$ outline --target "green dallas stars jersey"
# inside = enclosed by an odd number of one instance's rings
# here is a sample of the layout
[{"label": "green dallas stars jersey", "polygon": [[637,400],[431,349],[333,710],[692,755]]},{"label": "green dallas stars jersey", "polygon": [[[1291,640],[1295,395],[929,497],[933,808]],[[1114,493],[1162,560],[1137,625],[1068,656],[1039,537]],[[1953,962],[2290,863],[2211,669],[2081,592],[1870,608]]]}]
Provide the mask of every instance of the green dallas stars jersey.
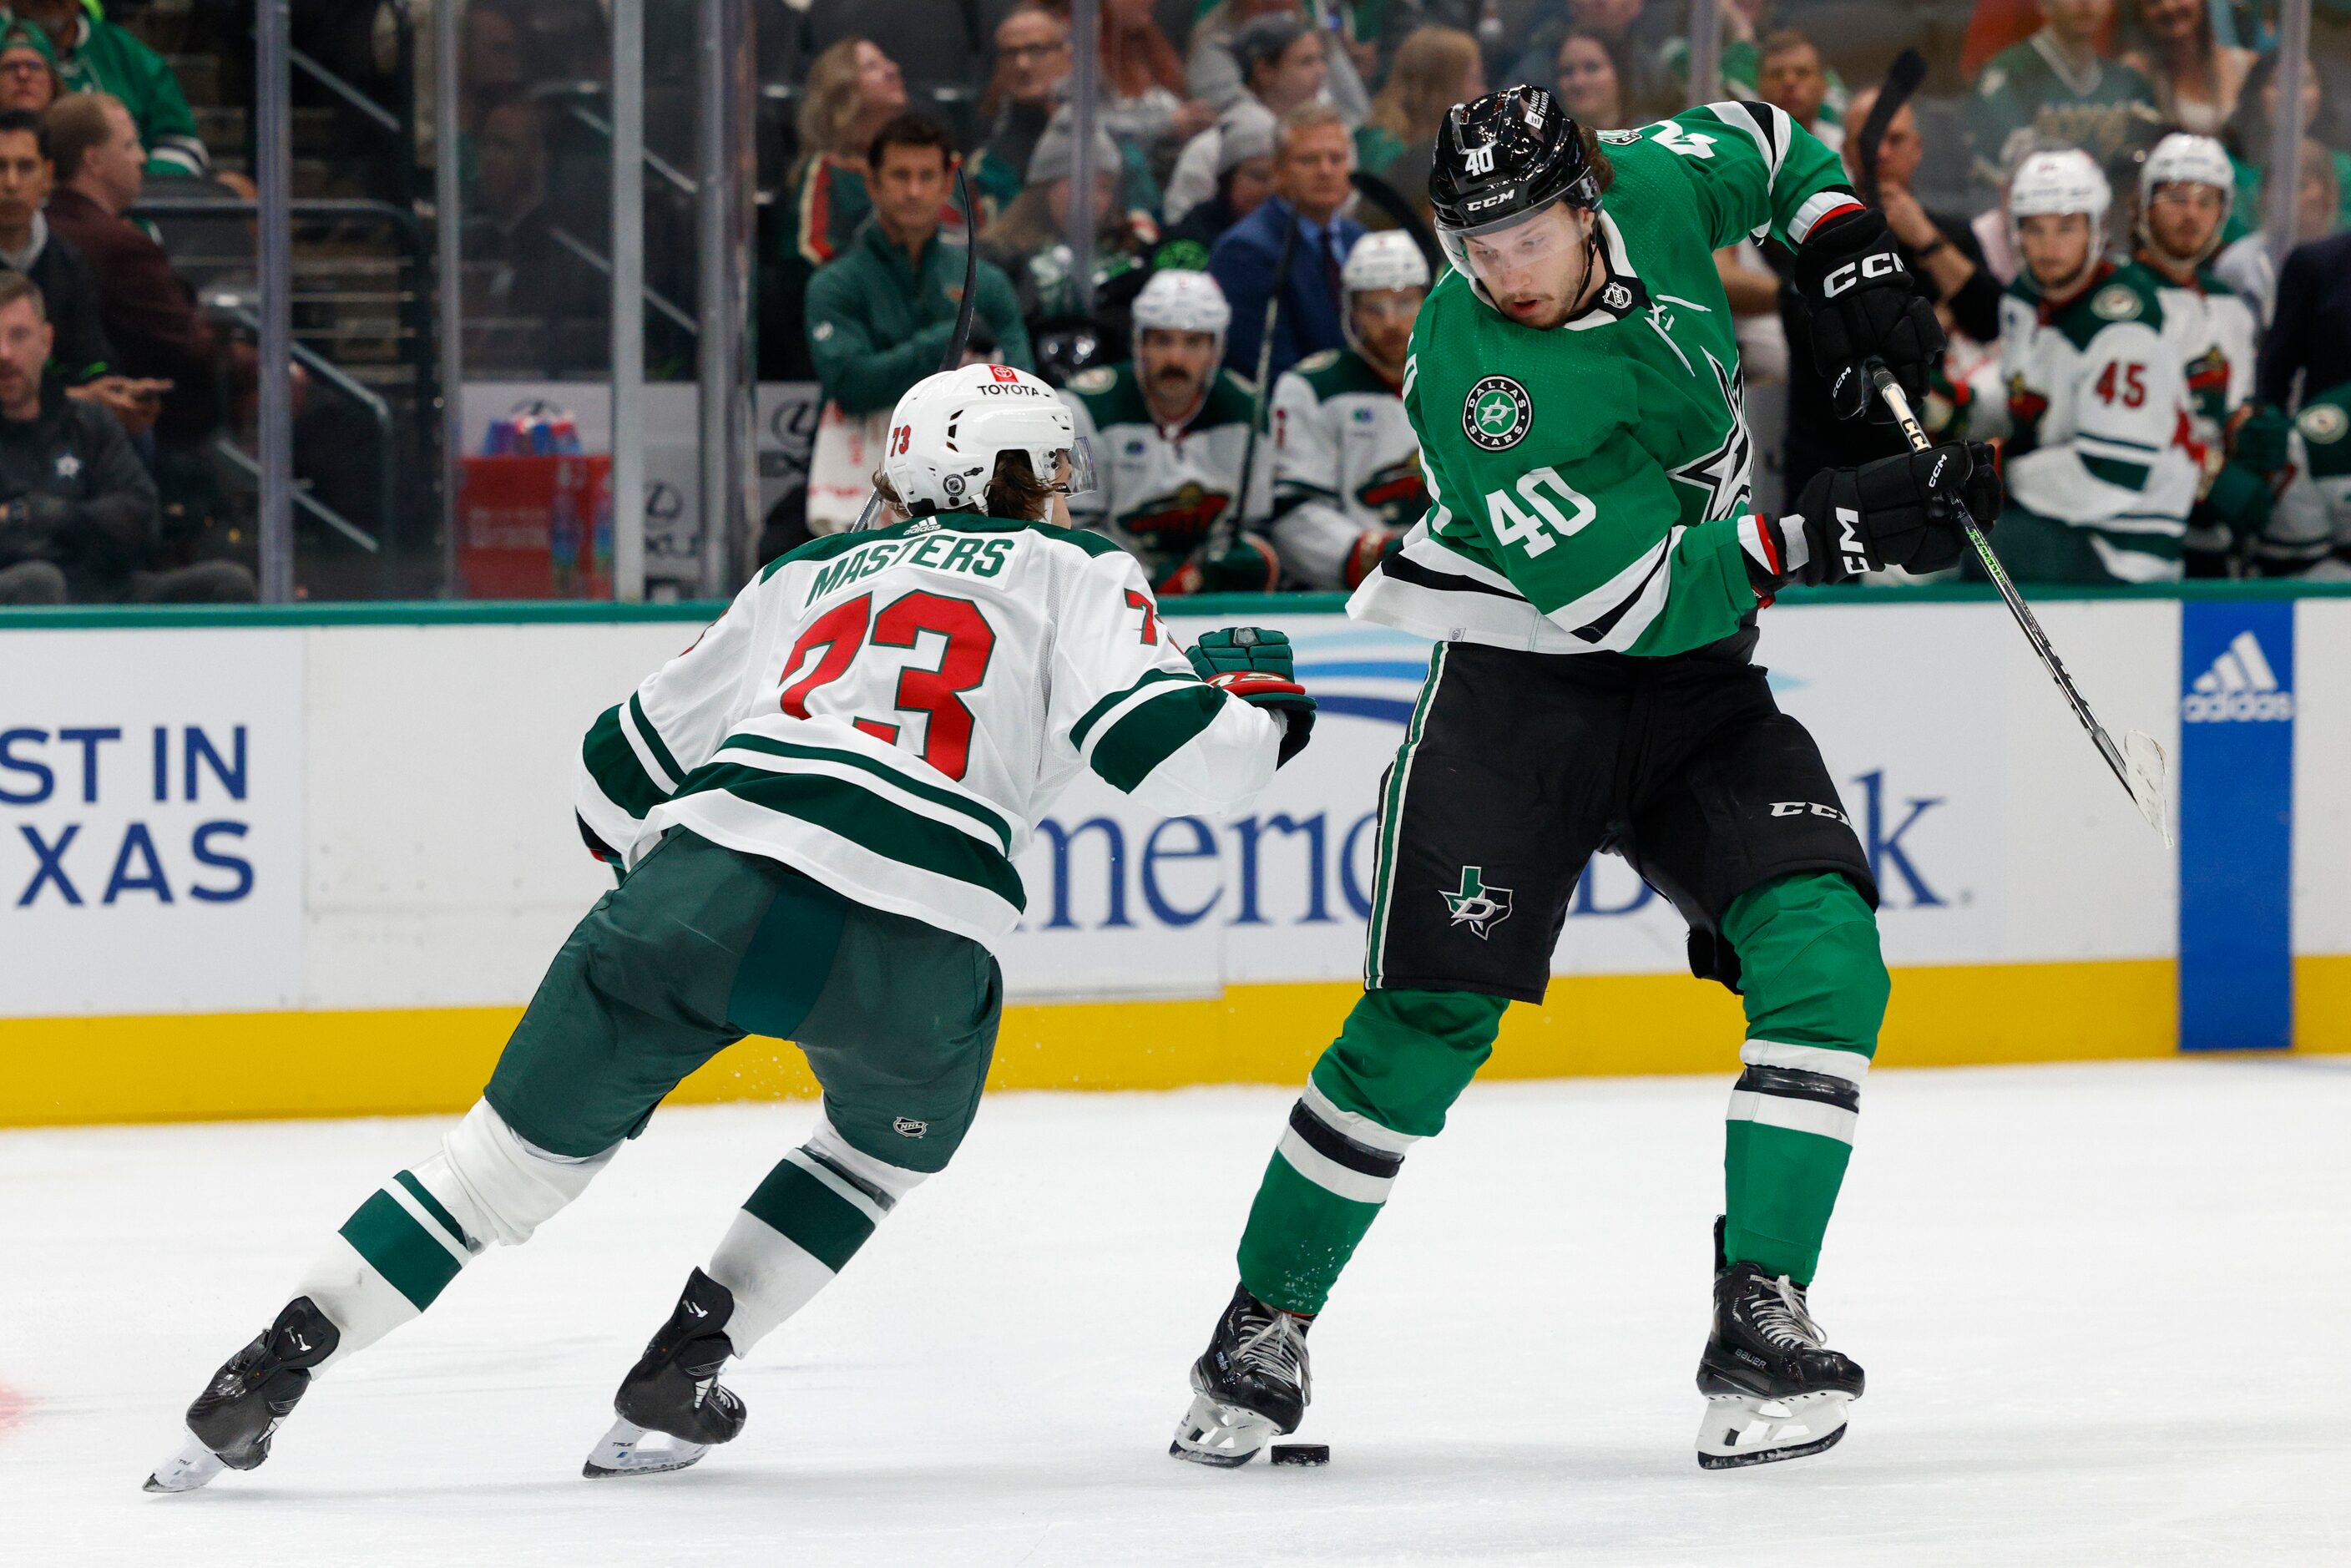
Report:
[{"label": "green dallas stars jersey", "polygon": [[1712,104],[1635,131],[1602,135],[1616,173],[1599,218],[1607,279],[1591,307],[1556,329],[1532,329],[1504,318],[1458,269],[1437,283],[1417,319],[1405,388],[1405,408],[1421,439],[1431,512],[1353,598],[1349,613],[1438,639],[1548,653],[1605,651],[1667,656],[1730,636],[1757,606],[1737,533],[1749,499],[1752,448],[1742,413],[1734,322],[1711,257],[1714,249],[1757,233],[1799,246],[1821,219],[1855,202],[1834,154],[1780,110],[1752,102]]}]

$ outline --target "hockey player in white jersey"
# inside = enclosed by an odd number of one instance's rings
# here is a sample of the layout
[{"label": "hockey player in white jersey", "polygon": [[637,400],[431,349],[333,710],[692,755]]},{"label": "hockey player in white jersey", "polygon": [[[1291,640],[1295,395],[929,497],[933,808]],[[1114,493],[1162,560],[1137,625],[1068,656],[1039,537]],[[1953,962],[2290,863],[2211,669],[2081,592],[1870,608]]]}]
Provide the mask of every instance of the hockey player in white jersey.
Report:
[{"label": "hockey player in white jersey", "polygon": [[1427,507],[1419,446],[1402,399],[1414,323],[1431,282],[1427,264],[1410,236],[1397,230],[1367,235],[1352,248],[1342,269],[1342,324],[1347,346],[1310,356],[1278,379],[1272,401],[1275,491],[1272,535],[1287,577],[1315,589],[1353,589]]},{"label": "hockey player in white jersey", "polygon": [[2291,424],[2287,483],[2257,549],[2254,563],[2261,575],[2299,577],[2316,581],[2351,581],[2351,382],[2306,397]]},{"label": "hockey player in white jersey", "polygon": [[[1278,585],[1279,567],[1273,546],[1256,531],[1270,512],[1271,465],[1261,452],[1242,497],[1254,393],[1249,383],[1220,367],[1231,311],[1217,281],[1206,273],[1171,268],[1155,273],[1134,299],[1132,361],[1084,371],[1072,377],[1064,394],[1096,458],[1099,489],[1071,502],[1072,525],[1100,528],[1138,556],[1161,593],[1270,591]],[[1222,559],[1195,562],[1192,558],[1220,516],[1236,505],[1245,526]]]},{"label": "hockey player in white jersey", "polygon": [[760,1183],[619,1389],[616,1427],[588,1462],[590,1476],[676,1469],[741,1430],[746,1409],[716,1375],[817,1293],[916,1184],[946,1166],[976,1113],[1001,1011],[1001,977],[990,951],[1023,910],[1017,861],[1050,801],[1085,768],[1167,814],[1223,814],[1248,805],[1310,735],[1313,715],[1280,633],[1230,628],[1178,649],[1134,559],[1099,537],[1041,523],[1054,493],[1084,495],[1089,456],[1054,390],[1024,371],[983,364],[928,377],[893,412],[883,472],[906,523],[816,540],[766,568],[696,643],[597,720],[583,741],[577,808],[589,844],[624,871],[559,953],[477,1103],[429,1155],[372,1192],[327,1245],[271,1326],[224,1365],[188,1410],[189,1446],[149,1479],[150,1490],[184,1490],[266,1459],[273,1435],[314,1378],[422,1312],[486,1245],[519,1243],[576,1197],[684,1076],[749,1032],[798,1041],[825,1093],[815,1133]]},{"label": "hockey player in white jersey", "polygon": [[2157,277],[2135,262],[2116,267],[2101,254],[2111,190],[2096,163],[2084,152],[2035,152],[2019,167],[2008,199],[2012,236],[2026,264],[2001,300],[2001,350],[2011,432],[2002,468],[2011,500],[2000,527],[1999,555],[2011,575],[2024,580],[2094,582],[2174,580],[2180,576],[2182,541],[2199,480],[2183,366],[2166,334]]},{"label": "hockey player in white jersey", "polygon": [[2252,402],[2257,324],[2250,304],[2206,265],[2217,249],[2233,202],[2234,172],[2221,143],[2207,137],[2175,131],[2158,143],[2140,166],[2134,257],[2157,277],[2164,336],[2171,342],[2186,379],[2193,438],[2201,456],[2200,495],[2190,515],[2184,556],[2188,576],[2226,576],[2238,545],[2259,537],[2273,503],[2289,422],[2282,411]]}]

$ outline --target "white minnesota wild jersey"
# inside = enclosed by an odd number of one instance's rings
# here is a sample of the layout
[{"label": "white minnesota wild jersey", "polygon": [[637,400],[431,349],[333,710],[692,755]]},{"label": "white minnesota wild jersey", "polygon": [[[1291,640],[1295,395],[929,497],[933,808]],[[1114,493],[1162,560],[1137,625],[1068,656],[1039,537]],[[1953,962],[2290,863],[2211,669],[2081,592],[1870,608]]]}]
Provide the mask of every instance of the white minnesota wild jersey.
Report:
[{"label": "white minnesota wild jersey", "polygon": [[1287,572],[1317,588],[1353,588],[1348,571],[1363,537],[1406,529],[1420,519],[1428,504],[1419,444],[1397,386],[1386,382],[1359,352],[1344,348],[1311,355],[1277,380],[1271,408],[1274,456],[1274,540]]},{"label": "white minnesota wild jersey", "polygon": [[2199,444],[2219,450],[2229,417],[2252,398],[2258,328],[2249,302],[2206,268],[2192,286],[2180,286],[2156,273],[2164,338],[2173,345],[2185,376],[2194,438]]},{"label": "white minnesota wild jersey", "polygon": [[[1093,455],[1098,488],[1070,502],[1073,525],[1101,528],[1146,560],[1155,581],[1182,563],[1239,492],[1255,399],[1249,383],[1223,370],[1217,371],[1200,406],[1180,428],[1157,424],[1130,363],[1082,370],[1061,394],[1072,409],[1077,434],[1087,440]],[[1271,465],[1260,456],[1243,517],[1253,525],[1269,515]]]},{"label": "white minnesota wild jersey", "polygon": [[2013,504],[2034,515],[2080,530],[2108,573],[2124,581],[2157,580],[2179,577],[2181,543],[2201,474],[2193,452],[2186,377],[2176,341],[2166,335],[2155,275],[2132,263],[2111,270],[2063,307],[2046,307],[2022,276],[2001,300],[2001,354],[2011,431],[2003,473]]},{"label": "white minnesota wild jersey", "polygon": [[789,864],[853,900],[991,944],[1014,927],[1025,904],[1016,864],[1042,813],[1083,767],[1166,815],[1221,815],[1248,805],[1272,778],[1280,734],[1279,721],[1202,682],[1166,632],[1135,560],[1097,535],[958,514],[814,541],[768,565],[698,641],[594,722],[583,743],[577,806],[585,824],[632,867],[665,829],[679,825],[721,845]]},{"label": "white minnesota wild jersey", "polygon": [[2351,576],[2351,382],[2307,399],[2295,419],[2289,444],[2289,462],[2293,476],[2271,517],[2259,548],[2265,567],[2281,573],[2312,571],[2334,580]]}]

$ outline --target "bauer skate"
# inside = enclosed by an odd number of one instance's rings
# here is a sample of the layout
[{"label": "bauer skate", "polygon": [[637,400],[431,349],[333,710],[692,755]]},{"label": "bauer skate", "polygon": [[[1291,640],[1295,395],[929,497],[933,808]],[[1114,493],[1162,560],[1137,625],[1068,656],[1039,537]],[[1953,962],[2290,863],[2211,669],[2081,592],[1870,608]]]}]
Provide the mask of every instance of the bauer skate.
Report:
[{"label": "bauer skate", "polygon": [[[725,1328],[734,1309],[732,1293],[695,1268],[672,1313],[620,1385],[613,1403],[618,1420],[585,1462],[582,1475],[593,1479],[668,1473],[696,1464],[713,1446],[732,1440],[742,1429],[748,1412],[740,1398],[716,1380],[734,1349]],[[655,1436],[670,1438],[667,1443],[645,1441]]]},{"label": "bauer skate", "polygon": [[1848,1403],[1864,1393],[1865,1373],[1850,1358],[1825,1346],[1823,1333],[1808,1313],[1805,1289],[1749,1263],[1724,1267],[1718,1222],[1714,1326],[1702,1354],[1697,1383],[1708,1403],[1697,1442],[1698,1462],[1704,1469],[1718,1469],[1773,1462],[1816,1454],[1834,1446],[1844,1434]]},{"label": "bauer skate", "polygon": [[1242,1465],[1274,1438],[1295,1432],[1311,1400],[1311,1364],[1305,1338],[1312,1319],[1268,1307],[1239,1286],[1217,1325],[1209,1346],[1191,1369],[1190,1381],[1196,1396],[1168,1450],[1176,1457],[1224,1469]]},{"label": "bauer skate", "polygon": [[189,1444],[152,1471],[143,1486],[149,1492],[170,1493],[198,1490],[225,1469],[250,1470],[267,1459],[274,1433],[306,1393],[314,1368],[334,1353],[340,1333],[308,1297],[299,1297],[284,1307],[273,1324],[224,1364],[186,1411]]}]

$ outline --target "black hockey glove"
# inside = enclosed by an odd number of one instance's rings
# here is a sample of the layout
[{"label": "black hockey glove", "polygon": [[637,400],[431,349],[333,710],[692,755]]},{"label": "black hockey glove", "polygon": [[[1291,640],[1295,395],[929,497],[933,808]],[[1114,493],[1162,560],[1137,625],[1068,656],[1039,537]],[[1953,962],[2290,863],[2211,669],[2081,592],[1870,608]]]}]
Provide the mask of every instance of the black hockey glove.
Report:
[{"label": "black hockey glove", "polygon": [[1900,258],[1883,214],[1865,208],[1829,219],[1816,227],[1795,255],[1795,283],[1807,308],[1813,354],[1837,417],[1848,420],[1865,413],[1876,423],[1891,423],[1891,415],[1873,394],[1863,366],[1873,356],[1886,361],[1915,410],[1926,407],[1928,371],[1943,352],[1946,339],[1930,304],[1918,293],[1913,275]]},{"label": "black hockey glove", "polygon": [[1246,626],[1217,629],[1202,634],[1186,653],[1202,680],[1249,704],[1271,712],[1285,727],[1276,766],[1285,764],[1309,743],[1315,717],[1315,700],[1295,681],[1292,651],[1286,633],[1269,629]]},{"label": "black hockey glove", "polygon": [[2001,486],[1993,449],[1985,442],[1947,444],[1875,461],[1858,468],[1823,470],[1805,485],[1794,509],[1775,518],[1755,514],[1741,524],[1740,535],[1751,583],[1763,600],[1792,581],[1805,585],[1833,584],[1892,566],[1924,573],[1957,565],[1966,549],[1953,502],[1962,502],[1980,529],[1990,530],[2001,510]]}]

